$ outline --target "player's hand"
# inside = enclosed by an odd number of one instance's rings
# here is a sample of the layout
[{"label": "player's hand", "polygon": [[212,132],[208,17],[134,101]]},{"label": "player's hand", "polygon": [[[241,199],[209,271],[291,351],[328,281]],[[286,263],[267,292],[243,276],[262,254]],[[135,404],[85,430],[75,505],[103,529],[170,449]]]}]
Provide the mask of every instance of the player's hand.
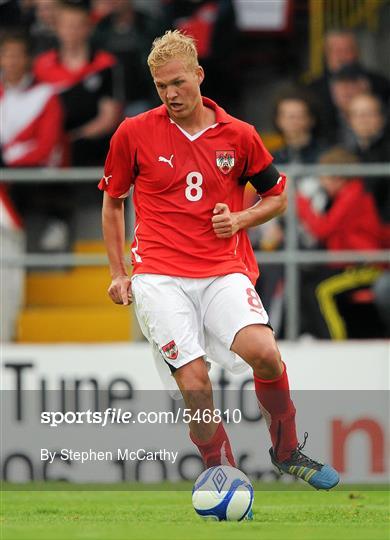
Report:
[{"label": "player's hand", "polygon": [[123,275],[117,277],[113,279],[110,286],[108,290],[108,294],[113,302],[117,304],[129,305],[133,302],[131,287],[131,279],[127,275]]},{"label": "player's hand", "polygon": [[213,211],[212,223],[213,227],[215,233],[218,238],[230,238],[238,232],[239,228],[238,219],[235,213],[231,213],[229,208],[227,204],[223,203],[217,203]]}]

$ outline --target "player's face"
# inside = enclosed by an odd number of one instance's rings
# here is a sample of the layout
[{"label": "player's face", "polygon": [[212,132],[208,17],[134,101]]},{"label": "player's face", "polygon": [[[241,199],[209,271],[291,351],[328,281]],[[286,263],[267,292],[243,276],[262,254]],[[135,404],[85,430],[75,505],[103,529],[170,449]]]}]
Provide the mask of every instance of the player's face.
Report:
[{"label": "player's face", "polygon": [[154,82],[160,98],[167,108],[171,118],[178,121],[190,118],[201,104],[200,85],[204,77],[203,69],[200,66],[190,71],[182,60],[172,60],[155,70],[154,75]]}]

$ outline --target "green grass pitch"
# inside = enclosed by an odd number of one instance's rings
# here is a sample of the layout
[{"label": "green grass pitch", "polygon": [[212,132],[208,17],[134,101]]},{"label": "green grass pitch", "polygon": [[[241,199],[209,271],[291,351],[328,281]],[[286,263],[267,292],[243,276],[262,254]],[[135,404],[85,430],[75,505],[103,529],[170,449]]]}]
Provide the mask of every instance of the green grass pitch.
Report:
[{"label": "green grass pitch", "polygon": [[1,540],[8,540],[134,540],[157,540],[162,539],[179,540],[250,540],[388,540],[390,536],[389,505],[389,492],[382,486],[342,486],[330,492],[319,492],[305,487],[290,485],[284,486],[280,484],[256,486],[254,509],[255,518],[253,522],[229,523],[203,522],[195,513],[191,504],[190,485],[181,484],[182,491],[175,491],[175,486],[153,485],[147,491],[134,491],[134,486],[122,484],[110,487],[110,492],[105,485],[79,487],[73,492],[74,486],[61,484],[51,484],[51,491],[39,484],[32,485],[29,490],[20,491],[20,486],[4,485],[1,497]]}]

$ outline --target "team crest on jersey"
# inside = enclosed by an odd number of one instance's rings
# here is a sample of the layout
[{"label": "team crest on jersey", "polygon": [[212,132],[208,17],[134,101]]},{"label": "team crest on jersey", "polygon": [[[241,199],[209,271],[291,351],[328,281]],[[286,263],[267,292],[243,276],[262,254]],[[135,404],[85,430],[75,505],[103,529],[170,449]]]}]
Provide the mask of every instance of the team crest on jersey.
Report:
[{"label": "team crest on jersey", "polygon": [[225,150],[223,151],[216,151],[216,162],[217,166],[224,175],[228,174],[234,166],[235,162],[235,150]]},{"label": "team crest on jersey", "polygon": [[168,343],[162,347],[162,351],[166,358],[170,360],[176,360],[178,356],[178,349],[174,340],[173,340]]}]

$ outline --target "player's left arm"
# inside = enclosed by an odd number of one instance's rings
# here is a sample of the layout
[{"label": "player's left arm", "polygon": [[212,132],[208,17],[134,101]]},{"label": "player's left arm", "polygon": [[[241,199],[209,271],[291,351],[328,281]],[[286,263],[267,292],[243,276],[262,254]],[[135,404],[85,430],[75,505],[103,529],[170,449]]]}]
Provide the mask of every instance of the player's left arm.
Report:
[{"label": "player's left arm", "polygon": [[217,203],[214,208],[212,220],[213,228],[217,237],[222,238],[229,238],[235,234],[240,230],[260,225],[284,213],[287,207],[287,196],[284,189],[286,181],[286,177],[282,174],[271,164],[264,170],[250,180],[252,184],[262,197],[256,204],[244,210],[237,212],[231,212],[227,204],[223,203]]}]

